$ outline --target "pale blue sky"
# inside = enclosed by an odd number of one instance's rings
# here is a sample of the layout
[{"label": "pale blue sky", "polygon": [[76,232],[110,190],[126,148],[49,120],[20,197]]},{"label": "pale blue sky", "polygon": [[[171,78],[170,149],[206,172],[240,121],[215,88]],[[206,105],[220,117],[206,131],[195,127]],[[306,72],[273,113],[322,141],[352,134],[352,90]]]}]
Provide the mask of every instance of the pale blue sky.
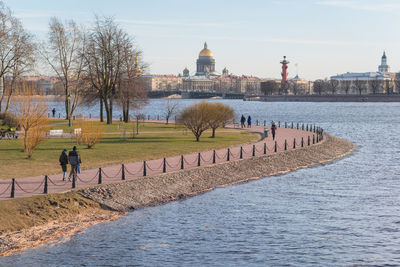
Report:
[{"label": "pale blue sky", "polygon": [[280,77],[280,60],[285,54],[290,62],[289,69],[289,76],[295,76],[297,62],[299,75],[307,79],[317,79],[349,71],[358,72],[377,70],[383,50],[386,49],[389,64],[392,71],[400,71],[400,35],[398,31],[400,24],[400,0],[350,0],[346,1],[334,0],[239,0],[221,1],[199,0],[195,1],[167,0],[67,0],[5,0],[5,2],[22,21],[25,27],[40,38],[46,38],[48,21],[51,16],[56,16],[62,19],[73,19],[88,26],[93,22],[94,14],[113,16],[119,24],[135,37],[137,43],[144,52],[144,60],[150,64],[150,72],[157,74],[178,74],[187,66],[191,72],[195,73],[195,61],[206,40],[214,55],[217,71],[221,72],[225,66],[234,74],[255,75],[261,77]]}]

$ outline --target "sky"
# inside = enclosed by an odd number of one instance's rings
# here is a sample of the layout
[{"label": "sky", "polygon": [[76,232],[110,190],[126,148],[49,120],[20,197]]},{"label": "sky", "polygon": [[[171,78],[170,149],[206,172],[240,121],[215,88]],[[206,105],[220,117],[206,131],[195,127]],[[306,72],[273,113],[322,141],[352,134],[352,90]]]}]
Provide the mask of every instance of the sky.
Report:
[{"label": "sky", "polygon": [[397,31],[400,27],[400,0],[224,0],[73,0],[4,0],[4,2],[22,22],[25,28],[39,39],[47,39],[48,21],[53,15],[63,20],[72,19],[88,28],[93,24],[95,15],[114,17],[115,21],[133,37],[137,45],[143,52],[145,62],[149,64],[149,72],[153,74],[179,74],[186,66],[193,75],[196,70],[196,59],[206,40],[216,62],[216,71],[220,73],[225,66],[234,75],[251,75],[263,78],[280,78],[281,67],[280,62],[285,55],[290,62],[288,71],[291,78],[297,74],[302,78],[310,80],[319,79],[346,72],[358,72],[377,71],[383,51],[386,51],[391,71],[400,72],[400,35]]}]

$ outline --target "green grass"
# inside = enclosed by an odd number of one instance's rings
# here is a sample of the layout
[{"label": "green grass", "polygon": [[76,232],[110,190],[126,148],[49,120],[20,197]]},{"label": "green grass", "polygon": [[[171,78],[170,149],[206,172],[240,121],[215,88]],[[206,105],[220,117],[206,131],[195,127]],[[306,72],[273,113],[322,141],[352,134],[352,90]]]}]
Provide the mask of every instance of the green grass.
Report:
[{"label": "green grass", "polygon": [[[184,128],[180,126],[151,123],[141,124],[139,134],[135,138],[123,138],[121,133],[117,134],[111,134],[109,133],[121,131],[121,127],[128,127],[127,135],[131,137],[133,124],[126,126],[118,126],[118,122],[111,125],[106,125],[105,128],[106,133],[100,143],[96,144],[94,148],[88,149],[84,146],[77,146],[81,154],[82,162],[82,169],[86,169],[115,164],[173,156],[194,152],[216,149],[249,142],[258,139],[258,135],[253,133],[249,133],[238,130],[226,129],[217,129],[216,138],[210,138],[211,131],[204,132],[199,142],[196,142],[194,137],[189,130],[186,135]],[[60,173],[61,169],[59,165],[58,159],[62,149],[67,148],[69,151],[76,144],[76,140],[71,138],[49,138],[34,153],[32,159],[27,159],[25,154],[22,149],[21,140],[0,140],[0,180],[49,174]],[[58,125],[51,128],[56,129],[70,130],[67,125]]]}]

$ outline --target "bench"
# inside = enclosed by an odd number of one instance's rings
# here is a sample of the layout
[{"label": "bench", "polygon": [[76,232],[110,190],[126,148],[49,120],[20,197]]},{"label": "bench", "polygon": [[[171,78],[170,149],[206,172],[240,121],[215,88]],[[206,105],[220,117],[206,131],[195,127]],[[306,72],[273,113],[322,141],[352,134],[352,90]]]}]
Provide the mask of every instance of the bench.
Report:
[{"label": "bench", "polygon": [[63,131],[62,129],[60,130],[50,130],[49,132],[49,136],[56,136],[61,137],[63,135]]},{"label": "bench", "polygon": [[81,134],[82,131],[81,128],[75,128],[74,131],[74,135],[77,135]]}]

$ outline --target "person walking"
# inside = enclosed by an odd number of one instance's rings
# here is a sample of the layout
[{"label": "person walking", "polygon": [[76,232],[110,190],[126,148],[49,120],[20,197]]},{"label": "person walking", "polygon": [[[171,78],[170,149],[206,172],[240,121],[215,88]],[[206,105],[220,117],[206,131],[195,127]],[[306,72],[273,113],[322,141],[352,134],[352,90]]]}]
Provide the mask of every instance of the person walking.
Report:
[{"label": "person walking", "polygon": [[66,153],[68,151],[67,149],[63,149],[63,150],[59,158],[59,160],[63,173],[63,179],[61,180],[65,181],[67,169],[68,159],[68,157]]},{"label": "person walking", "polygon": [[244,128],[245,126],[246,119],[242,113],[241,120],[241,128]]},{"label": "person walking", "polygon": [[250,128],[251,128],[251,116],[249,115],[247,119],[247,127]]},{"label": "person walking", "polygon": [[71,176],[72,178],[76,177],[78,169],[78,165],[82,164],[81,163],[81,159],[78,151],[77,150],[76,146],[74,146],[72,151],[69,152],[68,157],[69,162],[71,166],[71,169],[68,180],[71,181]]},{"label": "person walking", "polygon": [[273,139],[274,140],[275,140],[275,136],[277,127],[276,126],[274,122],[272,122],[271,128],[271,132]]},{"label": "person walking", "polygon": [[52,114],[53,118],[55,117],[56,109],[54,107],[52,110]]}]

